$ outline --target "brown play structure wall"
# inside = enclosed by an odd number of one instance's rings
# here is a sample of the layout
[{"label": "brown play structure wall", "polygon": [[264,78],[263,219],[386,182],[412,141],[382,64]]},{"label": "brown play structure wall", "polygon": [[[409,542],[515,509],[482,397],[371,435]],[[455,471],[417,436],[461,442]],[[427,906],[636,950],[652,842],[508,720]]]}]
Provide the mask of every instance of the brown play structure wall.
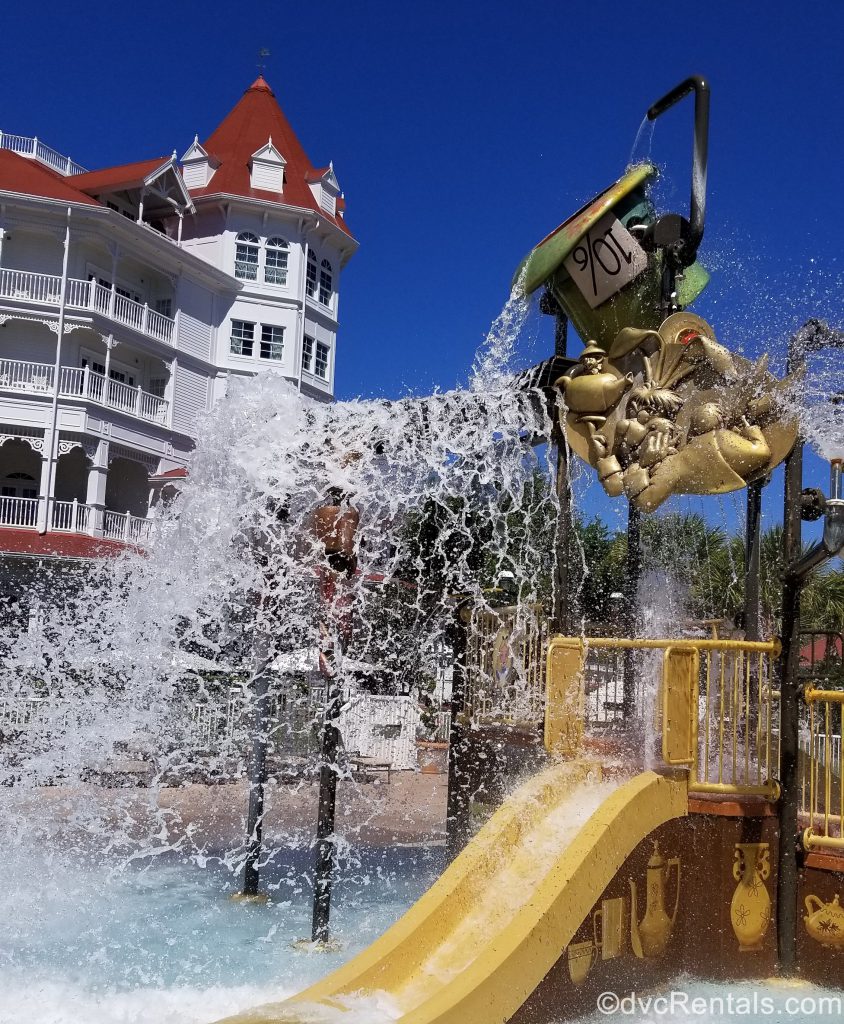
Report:
[{"label": "brown play structure wall", "polygon": [[[760,798],[728,799],[707,796],[690,798],[689,817],[668,822],[639,844],[595,905],[573,940],[573,944],[595,941],[595,914],[607,901],[622,900],[621,940],[617,953],[606,960],[597,948],[587,977],[579,986],[572,983],[567,949],[536,992],[513,1018],[514,1024],[541,1024],[594,1012],[599,993],[643,991],[683,975],[723,982],[769,978],[777,973],[776,909],[778,826],[775,806]],[[473,796],[475,828],[519,781],[539,767],[545,757],[540,735],[490,728],[467,732],[463,782]],[[798,967],[801,978],[836,989],[844,986],[844,949],[828,948],[809,936],[804,925],[806,895],[813,894],[827,904],[839,893],[844,899],[844,857],[802,853],[798,896]],[[645,914],[647,866],[656,840],[664,859],[680,857],[680,898],[677,918],[664,954],[654,959],[639,959],[633,952],[630,939],[631,877],[637,884],[638,920]],[[746,851],[745,859],[767,866],[758,878],[750,863],[751,884],[763,887],[770,902],[770,917],[766,927],[761,924],[767,900],[755,895],[744,908],[742,893],[733,903],[742,873],[740,847]],[[733,925],[733,915],[757,919],[758,943],[754,949],[742,948]],[[665,908],[670,916],[674,903],[674,872],[665,883]],[[593,751],[598,760],[613,761],[623,768],[623,751]]]}]

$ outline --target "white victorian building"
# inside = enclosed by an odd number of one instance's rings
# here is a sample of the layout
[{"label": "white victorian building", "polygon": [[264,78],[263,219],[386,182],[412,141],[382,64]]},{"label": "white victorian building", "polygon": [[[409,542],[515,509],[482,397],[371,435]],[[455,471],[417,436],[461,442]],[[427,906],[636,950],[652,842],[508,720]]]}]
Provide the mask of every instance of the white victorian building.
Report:
[{"label": "white victorian building", "polygon": [[314,398],[329,400],[333,395],[340,272],[358,246],[344,222],[344,203],[332,166],[313,167],[263,78],[259,78],[206,141],[193,140],[179,162],[176,155],[90,172],[31,137],[0,133],[0,557],[89,558],[108,553],[124,542],[144,543],[148,535],[150,502],[156,490],[186,473],[198,417],[224,394],[229,374],[251,375],[272,367]]}]

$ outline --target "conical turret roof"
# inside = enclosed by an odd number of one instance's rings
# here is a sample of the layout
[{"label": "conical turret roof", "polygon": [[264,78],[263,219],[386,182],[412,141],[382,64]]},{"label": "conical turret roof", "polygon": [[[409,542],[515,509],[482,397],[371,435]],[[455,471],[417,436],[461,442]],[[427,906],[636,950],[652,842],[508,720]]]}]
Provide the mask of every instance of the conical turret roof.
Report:
[{"label": "conical turret roof", "polygon": [[[333,217],[320,207],[308,183],[320,177],[280,107],[271,88],[263,76],[259,76],[245,92],[237,104],[202,145],[208,154],[220,163],[210,183],[205,188],[190,190],[194,198],[222,193],[312,209],[351,237],[351,233],[341,217]],[[283,194],[252,188],[250,184],[250,160],[270,139],[285,161]],[[338,209],[343,206],[338,197]]]}]

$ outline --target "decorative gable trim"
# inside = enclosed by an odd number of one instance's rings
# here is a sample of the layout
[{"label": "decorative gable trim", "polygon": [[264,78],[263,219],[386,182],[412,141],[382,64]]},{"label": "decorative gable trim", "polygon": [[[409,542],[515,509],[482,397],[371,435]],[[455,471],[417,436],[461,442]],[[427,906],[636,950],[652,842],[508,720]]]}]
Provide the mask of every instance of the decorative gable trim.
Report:
[{"label": "decorative gable trim", "polygon": [[332,216],[336,216],[337,208],[337,198],[340,193],[340,187],[331,162],[326,168],[318,169],[310,173],[307,178],[310,189],[319,207]]},{"label": "decorative gable trim", "polygon": [[285,158],[273,144],[271,136],[267,143],[253,154],[250,161],[250,188],[279,193],[283,192],[284,178]]},{"label": "decorative gable trim", "polygon": [[198,136],[195,136],[194,141],[181,159],[183,177],[186,188],[191,189],[205,188],[210,182],[219,164],[219,160],[210,156],[198,141]]}]

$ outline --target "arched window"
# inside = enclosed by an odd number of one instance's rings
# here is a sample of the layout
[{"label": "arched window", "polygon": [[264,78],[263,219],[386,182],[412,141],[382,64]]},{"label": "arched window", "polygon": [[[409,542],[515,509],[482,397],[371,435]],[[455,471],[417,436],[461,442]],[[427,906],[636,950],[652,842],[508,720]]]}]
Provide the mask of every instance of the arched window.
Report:
[{"label": "arched window", "polygon": [[308,297],[315,297],[317,289],[317,260],[315,254],[311,248],[308,254],[306,273],[306,293]]},{"label": "arched window", "polygon": [[287,285],[288,257],[288,244],[286,240],[278,236],[268,238],[266,245],[266,255],[264,275],[265,282],[270,284]]},{"label": "arched window", "polygon": [[330,305],[331,300],[332,282],[332,270],[330,262],[324,258],[321,263],[319,286],[319,301],[326,306]]},{"label": "arched window", "polygon": [[256,280],[259,257],[259,240],[255,235],[248,232],[241,232],[236,238],[235,278],[245,280]]},{"label": "arched window", "polygon": [[29,499],[37,499],[38,489],[37,482],[33,476],[24,472],[13,472],[7,474],[2,480],[0,491],[3,497],[19,497]]}]

